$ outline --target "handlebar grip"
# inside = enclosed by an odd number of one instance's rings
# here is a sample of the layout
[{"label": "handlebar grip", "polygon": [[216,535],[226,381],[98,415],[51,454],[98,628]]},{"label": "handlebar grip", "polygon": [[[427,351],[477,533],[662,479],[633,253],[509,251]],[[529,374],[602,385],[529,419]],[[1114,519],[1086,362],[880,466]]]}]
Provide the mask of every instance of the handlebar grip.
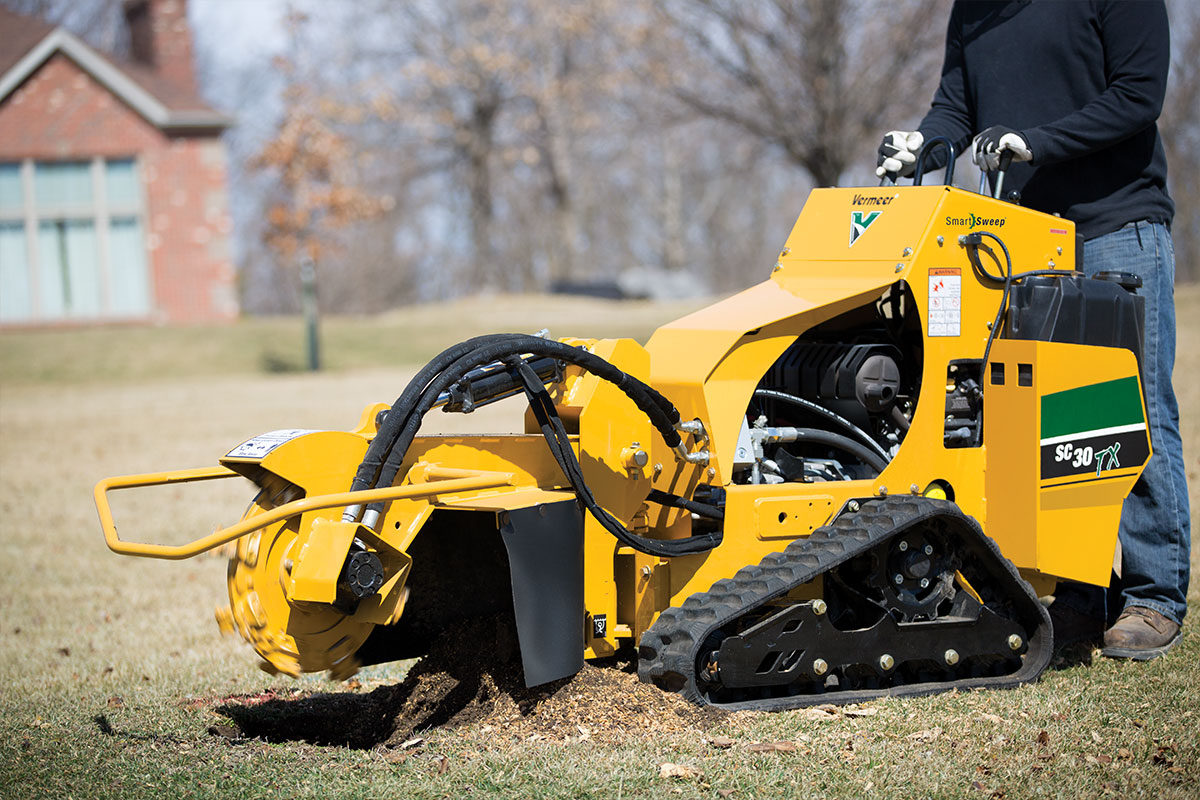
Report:
[{"label": "handlebar grip", "polygon": [[994,193],[993,197],[996,199],[1002,199],[1002,192],[1005,176],[1007,171],[1011,165],[1013,158],[1013,151],[1006,149],[1000,152],[999,162],[997,167]]}]

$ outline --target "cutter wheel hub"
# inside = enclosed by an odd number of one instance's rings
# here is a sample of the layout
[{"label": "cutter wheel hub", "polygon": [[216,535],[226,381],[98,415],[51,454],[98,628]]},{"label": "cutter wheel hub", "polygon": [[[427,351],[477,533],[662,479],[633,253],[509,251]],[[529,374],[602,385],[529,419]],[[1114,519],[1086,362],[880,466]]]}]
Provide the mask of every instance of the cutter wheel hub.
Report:
[{"label": "cutter wheel hub", "polygon": [[383,584],[384,574],[382,562],[376,554],[365,550],[352,551],[346,562],[338,588],[347,592],[357,599],[361,599],[377,592]]},{"label": "cutter wheel hub", "polygon": [[[642,640],[639,651],[639,677],[692,700],[732,709],[776,710],[828,702],[857,702],[883,696],[920,695],[957,688],[1010,687],[1035,679],[1049,663],[1051,638],[1048,614],[1014,568],[973,521],[951,503],[920,498],[891,498],[863,504],[859,513],[848,514],[779,552],[663,612]],[[789,594],[824,576],[824,597],[814,600],[790,601]]]}]

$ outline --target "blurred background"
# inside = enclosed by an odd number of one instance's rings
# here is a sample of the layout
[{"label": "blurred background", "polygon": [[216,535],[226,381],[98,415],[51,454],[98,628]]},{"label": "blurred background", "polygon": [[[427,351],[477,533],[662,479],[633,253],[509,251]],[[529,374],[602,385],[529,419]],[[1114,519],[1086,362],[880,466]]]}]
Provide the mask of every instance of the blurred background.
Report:
[{"label": "blurred background", "polygon": [[[186,312],[168,310],[204,295],[209,318],[295,313],[303,302],[302,277],[315,284],[322,312],[364,314],[476,294],[571,292],[614,297],[686,298],[728,292],[763,280],[811,187],[874,184],[875,149],[883,131],[915,125],[927,108],[939,75],[949,2],[922,0],[407,0],[2,0],[0,121],[6,107],[43,108],[35,95],[41,70],[29,54],[59,29],[59,55],[128,105],[142,88],[165,110],[156,122],[152,102],[134,110],[156,127],[164,153],[193,148],[207,167],[223,164],[225,192],[209,187],[205,205],[191,213],[207,223],[188,235],[211,287],[169,276],[157,259],[168,251],[169,207],[188,203],[165,155],[140,155],[135,148],[90,155],[52,140],[67,127],[32,137],[9,123],[0,147],[0,249],[8,297],[0,322],[36,323],[74,316],[187,320]],[[1161,122],[1178,210],[1174,230],[1180,283],[1200,277],[1200,232],[1195,213],[1200,195],[1200,3],[1168,0],[1174,39],[1173,71]],[[46,280],[22,308],[12,283],[18,255],[32,249],[59,272],[93,242],[103,246],[107,283],[86,306],[82,278],[51,303]],[[31,212],[21,186],[70,188],[72,179],[91,183],[101,212]],[[143,238],[149,242],[146,285],[119,285]],[[49,166],[62,158],[77,159],[77,176]],[[974,170],[963,163],[957,180],[973,189]],[[153,190],[155,181],[175,181],[174,195]],[[105,79],[104,62],[122,74]]]}]

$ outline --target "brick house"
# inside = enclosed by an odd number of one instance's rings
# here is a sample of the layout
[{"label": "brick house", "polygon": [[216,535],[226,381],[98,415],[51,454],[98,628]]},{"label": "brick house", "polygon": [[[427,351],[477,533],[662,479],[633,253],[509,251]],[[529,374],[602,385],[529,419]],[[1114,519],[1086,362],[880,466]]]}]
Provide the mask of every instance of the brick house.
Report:
[{"label": "brick house", "polygon": [[0,8],[0,326],[127,321],[182,323],[232,319],[238,312],[229,243],[231,229],[223,150],[218,136],[232,121],[200,101],[196,89],[185,0],[126,0],[123,7],[130,34],[131,56],[125,60],[96,50],[62,28]]}]

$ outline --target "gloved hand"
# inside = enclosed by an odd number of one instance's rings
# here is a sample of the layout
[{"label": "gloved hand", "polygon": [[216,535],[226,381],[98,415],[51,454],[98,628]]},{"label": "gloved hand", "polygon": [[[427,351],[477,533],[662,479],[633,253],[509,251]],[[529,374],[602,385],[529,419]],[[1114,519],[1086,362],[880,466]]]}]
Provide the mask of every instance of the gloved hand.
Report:
[{"label": "gloved hand", "polygon": [[923,135],[918,131],[906,131],[892,130],[885,135],[879,148],[876,175],[881,178],[888,174],[898,177],[907,177],[913,174],[915,168],[916,156],[923,144]]},{"label": "gloved hand", "polygon": [[998,169],[1001,152],[1006,150],[1012,152],[1013,162],[1031,161],[1033,155],[1028,143],[1019,132],[1006,126],[996,125],[988,128],[976,136],[972,143],[972,157],[975,164],[981,169],[988,172]]}]

